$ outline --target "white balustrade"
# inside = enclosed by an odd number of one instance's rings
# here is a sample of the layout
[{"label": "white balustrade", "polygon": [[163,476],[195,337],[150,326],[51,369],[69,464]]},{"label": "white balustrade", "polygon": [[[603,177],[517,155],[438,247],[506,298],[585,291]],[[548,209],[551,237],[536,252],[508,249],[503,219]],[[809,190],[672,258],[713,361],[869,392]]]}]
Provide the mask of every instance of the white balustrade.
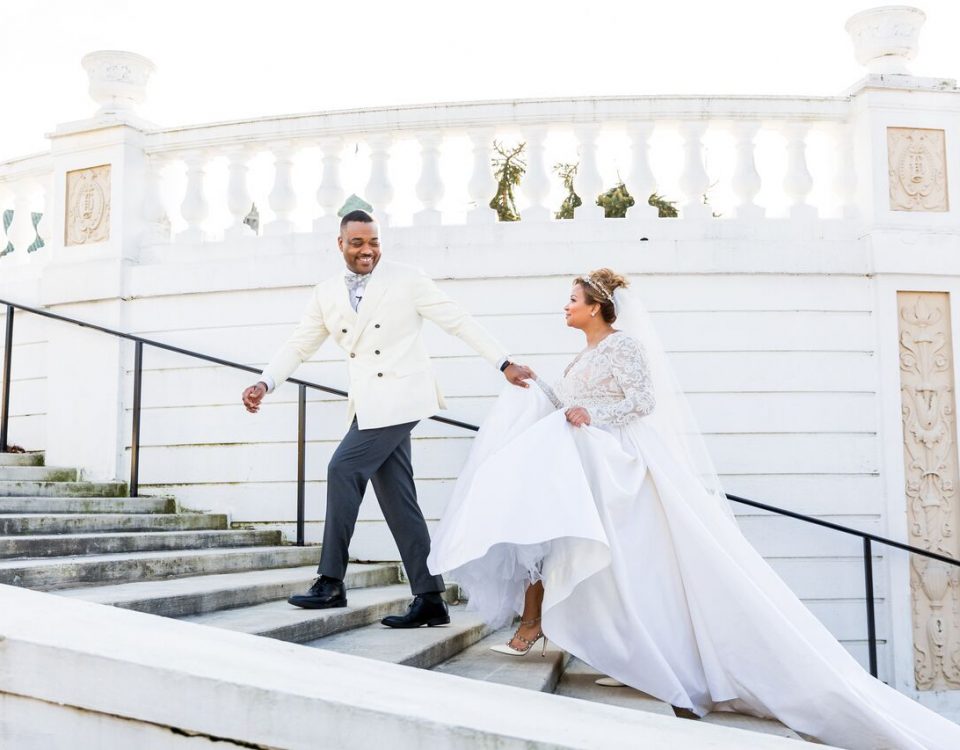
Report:
[{"label": "white balustrade", "polygon": [[292,217],[297,207],[297,198],[292,179],[293,159],[297,149],[294,143],[284,142],[273,145],[272,149],[275,169],[273,187],[269,195],[269,207],[274,211],[276,218],[265,226],[264,233],[269,236],[277,236],[289,234],[294,230],[295,226]]},{"label": "white balustrade", "polygon": [[710,207],[704,203],[704,196],[710,185],[710,180],[703,163],[703,137],[707,128],[707,122],[698,120],[681,123],[680,131],[684,141],[684,164],[680,182],[680,187],[683,193],[683,199],[680,204],[682,218],[693,219],[711,218],[712,213]]},{"label": "white balustrade", "polygon": [[649,198],[656,190],[656,179],[651,169],[649,157],[650,141],[654,131],[654,123],[647,121],[640,121],[629,124],[628,131],[631,142],[631,169],[627,188],[636,202],[627,212],[627,218],[631,220],[645,220],[658,218],[659,213],[657,208],[649,204]]},{"label": "white balustrade", "polygon": [[754,201],[762,186],[761,177],[757,169],[755,157],[755,139],[759,131],[759,122],[735,122],[731,129],[734,138],[736,165],[732,180],[732,187],[739,204],[735,207],[735,217],[739,219],[761,219],[765,214],[765,209]]},{"label": "white balustrade", "polygon": [[806,137],[810,128],[809,122],[789,122],[784,125],[783,131],[786,138],[787,158],[787,169],[783,184],[784,191],[791,201],[789,212],[791,218],[807,219],[816,217],[816,209],[806,201],[813,187],[813,180],[808,168],[806,154]]},{"label": "white balustrade", "polygon": [[597,143],[600,133],[600,126],[592,123],[579,125],[574,129],[575,135],[579,143],[579,163],[574,182],[576,191],[583,204],[574,211],[575,220],[595,221],[604,218],[604,209],[595,202],[603,190],[603,184],[597,163]]},{"label": "white balustrade", "polygon": [[225,229],[225,239],[238,239],[254,237],[256,232],[245,220],[252,209],[253,203],[248,183],[249,177],[249,163],[254,153],[250,146],[243,144],[227,149],[228,165],[227,206],[231,216],[231,224]]},{"label": "white balustrade", "polygon": [[189,151],[181,157],[186,165],[187,186],[181,206],[181,214],[188,227],[177,235],[178,241],[194,243],[204,241],[206,237],[203,225],[209,213],[209,208],[205,190],[205,183],[207,156],[205,151]]},{"label": "white balustrade", "polygon": [[389,172],[389,167],[393,142],[393,137],[390,133],[374,134],[366,139],[370,150],[371,170],[364,196],[373,208],[373,211],[381,225],[386,226],[390,224],[390,214],[389,207],[394,195],[394,191]]},{"label": "white balustrade", "polygon": [[497,213],[488,205],[496,193],[498,185],[492,166],[492,146],[496,131],[491,128],[473,129],[470,134],[473,168],[468,187],[468,194],[472,205],[467,214],[467,224],[485,224],[497,222]]},{"label": "white balustrade", "polygon": [[[360,196],[369,201],[382,224],[395,223],[391,208],[402,211],[414,203],[413,225],[439,226],[444,196],[467,196],[466,225],[496,223],[498,213],[489,207],[498,187],[492,163],[494,140],[498,132],[515,133],[526,146],[521,157],[527,166],[518,187],[521,218],[527,222],[551,221],[559,205],[559,181],[551,168],[557,156],[547,146],[553,129],[572,128],[579,154],[574,186],[583,203],[574,213],[576,222],[602,220],[603,210],[595,201],[605,187],[598,164],[599,140],[610,134],[610,143],[625,144],[615,161],[628,165],[625,183],[636,204],[627,212],[630,221],[656,219],[657,209],[647,203],[652,192],[665,193],[680,206],[681,219],[710,219],[713,208],[702,200],[711,183],[706,160],[706,139],[711,128],[729,128],[733,141],[710,140],[711,148],[730,150],[716,155],[716,165],[731,164],[729,184],[734,209],[726,213],[742,220],[763,221],[768,211],[798,218],[817,217],[810,196],[836,195],[836,205],[825,206],[823,218],[857,216],[857,174],[850,128],[860,120],[848,97],[714,97],[708,102],[692,97],[638,97],[632,102],[624,98],[474,103],[404,109],[401,117],[391,109],[272,118],[144,131],[143,205],[132,207],[142,246],[170,243],[173,217],[166,214],[163,198],[171,193],[166,164],[184,162],[186,185],[178,202],[182,220],[176,242],[209,242],[211,208],[225,206],[224,240],[256,236],[245,221],[263,185],[274,220],[265,226],[265,234],[286,236],[293,231],[304,204],[317,206],[312,231],[325,234],[336,231],[347,185],[357,184],[362,164],[346,157],[345,144],[363,140],[370,149],[370,173]],[[760,159],[773,159],[765,128],[783,133],[787,169],[782,182],[784,201],[766,197],[767,209],[757,204],[764,188],[761,177],[774,169]],[[51,154],[0,162],[0,180],[21,192],[23,179],[52,173]],[[315,196],[299,195],[300,154],[314,146],[320,146],[320,172]],[[832,133],[830,153],[809,152],[806,141],[811,129]],[[208,162],[226,160],[226,181],[206,180]],[[36,238],[21,211],[11,236]],[[681,151],[659,151],[662,136],[680,134]],[[273,182],[256,155],[268,149],[274,156]],[[440,160],[465,181],[465,185],[449,185]],[[127,214],[121,194],[114,197],[113,215]],[[445,132],[467,135],[444,140]],[[207,195],[214,184],[222,194]]]},{"label": "white balustrade", "polygon": [[546,203],[550,190],[550,181],[545,151],[547,128],[535,126],[524,129],[523,135],[526,145],[525,152],[527,164],[526,172],[521,183],[521,189],[531,204],[521,212],[521,220],[537,222],[551,220],[553,213]]},{"label": "white balustrade", "polygon": [[145,166],[145,179],[142,217],[144,226],[141,235],[141,245],[145,246],[157,244],[164,244],[170,241],[170,221],[162,200],[161,189],[161,171],[165,161],[159,156],[148,157]]},{"label": "white balustrade", "polygon": [[321,181],[316,194],[316,200],[320,210],[319,216],[314,220],[313,225],[314,232],[325,234],[335,230],[338,224],[337,212],[343,204],[346,197],[341,178],[343,138],[339,136],[323,138],[320,142],[322,153],[322,172]]},{"label": "white balustrade", "polygon": [[416,195],[423,205],[422,209],[414,214],[414,224],[420,226],[440,225],[441,221],[441,213],[437,207],[444,191],[439,165],[442,136],[439,132],[429,132],[419,135],[419,141],[421,148],[421,161],[420,176],[416,185]]}]

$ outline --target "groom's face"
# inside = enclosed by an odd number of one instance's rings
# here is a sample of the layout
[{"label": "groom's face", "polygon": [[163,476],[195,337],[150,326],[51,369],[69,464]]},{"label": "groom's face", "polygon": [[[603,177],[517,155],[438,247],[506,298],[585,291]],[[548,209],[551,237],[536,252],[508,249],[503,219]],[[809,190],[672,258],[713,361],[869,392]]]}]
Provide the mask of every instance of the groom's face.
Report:
[{"label": "groom's face", "polygon": [[355,273],[362,274],[370,273],[378,263],[381,255],[379,233],[377,222],[363,222],[351,221],[344,226],[338,238],[338,244],[348,268]]}]

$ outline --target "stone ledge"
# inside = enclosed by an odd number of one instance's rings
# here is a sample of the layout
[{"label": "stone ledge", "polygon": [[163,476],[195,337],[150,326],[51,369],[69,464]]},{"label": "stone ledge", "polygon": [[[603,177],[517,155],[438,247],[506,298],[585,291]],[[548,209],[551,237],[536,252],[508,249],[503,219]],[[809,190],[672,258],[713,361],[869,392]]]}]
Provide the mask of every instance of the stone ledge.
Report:
[{"label": "stone ledge", "polygon": [[[185,623],[0,585],[0,694],[62,704],[65,715],[78,709],[190,733],[279,748],[366,748],[388,741],[392,748],[435,747],[456,748],[611,747],[643,737],[645,747],[758,750],[796,747],[791,740],[728,729],[474,681]],[[7,711],[0,736],[23,736],[32,728],[19,725],[21,712]],[[56,733],[59,713],[52,706],[38,732]]]}]

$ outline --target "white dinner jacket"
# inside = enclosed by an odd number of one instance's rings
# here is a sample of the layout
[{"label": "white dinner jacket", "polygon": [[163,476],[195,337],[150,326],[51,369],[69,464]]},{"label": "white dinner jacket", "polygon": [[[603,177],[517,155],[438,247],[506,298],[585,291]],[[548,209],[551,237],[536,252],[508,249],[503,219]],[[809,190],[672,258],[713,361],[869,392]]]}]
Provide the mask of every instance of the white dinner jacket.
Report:
[{"label": "white dinner jacket", "polygon": [[437,287],[434,281],[414,266],[381,260],[372,273],[357,312],[353,310],[342,272],[316,285],[300,323],[263,371],[264,381],[275,387],[289,378],[297,367],[312,356],[329,336],[348,354],[349,377],[348,426],[356,415],[359,429],[368,429],[422,420],[446,407],[422,339],[423,319],[431,320],[447,332],[461,339],[494,366],[507,357],[506,351],[475,319]]}]

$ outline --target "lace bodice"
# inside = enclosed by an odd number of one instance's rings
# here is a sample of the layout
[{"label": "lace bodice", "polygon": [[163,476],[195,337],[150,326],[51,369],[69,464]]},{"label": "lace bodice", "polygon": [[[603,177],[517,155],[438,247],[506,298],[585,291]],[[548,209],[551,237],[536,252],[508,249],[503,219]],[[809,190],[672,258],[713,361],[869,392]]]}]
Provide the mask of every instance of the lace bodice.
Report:
[{"label": "lace bodice", "polygon": [[555,395],[565,409],[578,406],[588,409],[593,423],[621,425],[652,412],[655,406],[655,398],[645,353],[641,344],[625,333],[616,331],[600,341],[596,348],[583,350],[567,367],[562,378],[554,387]]}]

